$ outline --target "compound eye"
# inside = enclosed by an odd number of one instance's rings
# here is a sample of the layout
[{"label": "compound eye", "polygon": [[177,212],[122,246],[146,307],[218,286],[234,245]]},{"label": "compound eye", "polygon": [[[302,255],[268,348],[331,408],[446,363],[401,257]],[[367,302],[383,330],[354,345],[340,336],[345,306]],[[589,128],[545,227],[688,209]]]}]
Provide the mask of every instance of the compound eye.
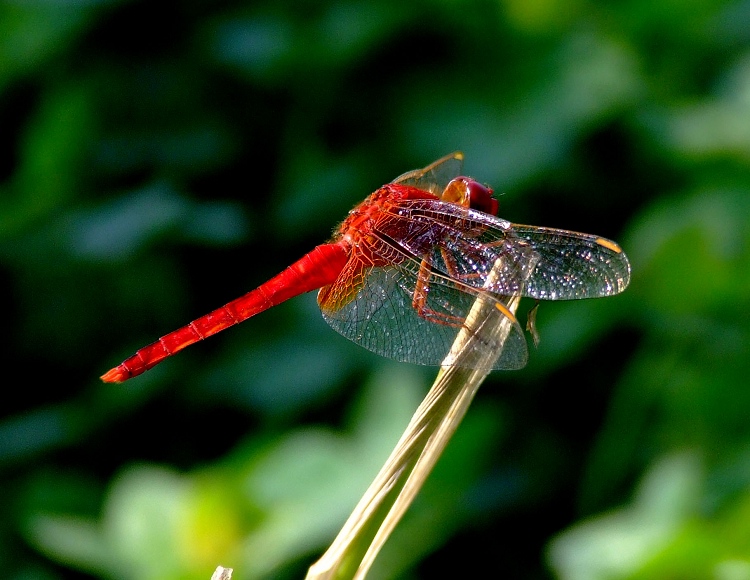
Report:
[{"label": "compound eye", "polygon": [[441,197],[442,201],[450,202],[486,213],[493,215],[497,215],[498,209],[498,201],[492,197],[492,189],[468,177],[457,177],[449,182],[444,191]]},{"label": "compound eye", "polygon": [[469,207],[476,210],[496,216],[499,208],[499,204],[497,200],[492,197],[493,190],[487,186],[483,185],[476,181],[469,179],[467,185],[469,192]]}]

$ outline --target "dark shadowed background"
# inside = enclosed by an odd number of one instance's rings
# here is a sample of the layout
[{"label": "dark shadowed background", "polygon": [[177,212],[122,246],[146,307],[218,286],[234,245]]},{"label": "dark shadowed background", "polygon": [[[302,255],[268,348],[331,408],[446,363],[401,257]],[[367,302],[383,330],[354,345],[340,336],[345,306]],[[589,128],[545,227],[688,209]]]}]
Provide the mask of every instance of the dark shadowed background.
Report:
[{"label": "dark shadowed background", "polygon": [[208,579],[217,564],[235,567],[237,579],[299,578],[324,550],[391,449],[436,372],[372,356],[327,328],[310,293],[190,349],[125,385],[103,385],[96,378],[139,347],[257,286],[327,237],[349,209],[383,183],[457,149],[466,153],[465,172],[501,193],[501,216],[512,221],[591,232],[619,241],[632,261],[632,286],[621,296],[589,302],[541,305],[537,319],[542,341],[523,372],[493,372],[426,486],[376,563],[371,578],[433,578],[459,568],[463,577],[598,579],[749,579],[750,561],[750,1],[592,0],[374,0],[173,2],[108,0],[17,0],[0,4],[0,289],[5,319],[0,357],[4,398],[0,411],[0,569],[4,578]]}]

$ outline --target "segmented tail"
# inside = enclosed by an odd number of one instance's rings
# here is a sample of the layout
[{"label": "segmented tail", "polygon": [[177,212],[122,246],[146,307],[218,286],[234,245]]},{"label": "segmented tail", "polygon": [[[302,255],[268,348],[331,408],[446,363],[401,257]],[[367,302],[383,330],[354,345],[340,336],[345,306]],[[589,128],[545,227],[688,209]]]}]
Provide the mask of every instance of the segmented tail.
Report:
[{"label": "segmented tail", "polygon": [[195,343],[298,295],[333,283],[347,262],[348,254],[346,245],[342,243],[331,243],[318,246],[282,272],[256,289],[164,336],[153,343],[142,348],[119,365],[101,376],[102,381],[110,383],[122,382],[140,374],[151,368],[166,358]]}]

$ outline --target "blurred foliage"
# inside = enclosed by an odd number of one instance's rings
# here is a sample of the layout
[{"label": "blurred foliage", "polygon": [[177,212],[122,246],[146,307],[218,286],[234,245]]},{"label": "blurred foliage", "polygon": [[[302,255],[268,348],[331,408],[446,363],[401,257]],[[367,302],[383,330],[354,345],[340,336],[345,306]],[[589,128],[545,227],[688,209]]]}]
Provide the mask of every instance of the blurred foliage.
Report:
[{"label": "blurred foliage", "polygon": [[300,297],[188,351],[123,386],[101,385],[96,378],[140,346],[256,286],[327,237],[351,206],[386,181],[457,149],[466,152],[466,172],[501,192],[501,215],[513,221],[588,231],[620,241],[631,259],[634,279],[625,295],[606,300],[542,305],[537,319],[542,341],[525,371],[492,374],[422,493],[376,563],[371,578],[426,577],[458,567],[467,575],[575,579],[749,579],[750,571],[750,2],[746,0],[623,0],[605,3],[582,0],[330,0],[326,2],[187,2],[14,0],[0,3],[0,289],[8,316],[1,352],[6,397],[0,419],[0,567],[7,578],[208,579],[216,564],[235,567],[237,578],[298,578],[326,547],[387,455],[435,373],[372,356],[328,330],[311,296]]}]

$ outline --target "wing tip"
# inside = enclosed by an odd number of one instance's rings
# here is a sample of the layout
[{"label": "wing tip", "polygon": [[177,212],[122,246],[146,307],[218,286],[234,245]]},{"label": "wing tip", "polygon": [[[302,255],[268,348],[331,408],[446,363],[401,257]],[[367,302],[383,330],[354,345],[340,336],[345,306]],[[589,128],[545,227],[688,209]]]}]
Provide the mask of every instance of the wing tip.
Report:
[{"label": "wing tip", "polygon": [[615,253],[620,254],[623,252],[622,248],[616,243],[610,240],[605,238],[600,237],[595,240],[595,243],[610,250]]}]

